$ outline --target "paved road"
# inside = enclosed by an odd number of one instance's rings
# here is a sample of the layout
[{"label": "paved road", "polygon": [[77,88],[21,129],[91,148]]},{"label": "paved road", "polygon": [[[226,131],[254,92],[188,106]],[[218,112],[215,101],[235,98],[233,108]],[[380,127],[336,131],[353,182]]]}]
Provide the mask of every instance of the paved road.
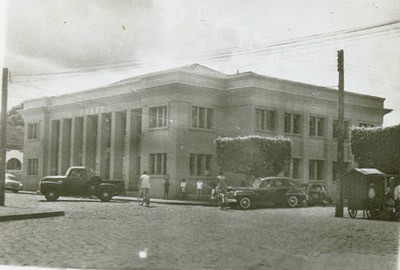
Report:
[{"label": "paved road", "polygon": [[220,211],[216,207],[186,206],[154,204],[149,208],[141,207],[136,203],[118,201],[102,203],[97,200],[84,200],[65,198],[53,203],[44,201],[42,196],[6,193],[6,205],[15,204],[43,209],[63,210],[67,213],[65,217],[5,222],[0,223],[1,237],[0,265],[24,265],[44,267],[82,268],[99,269],[196,269],[397,269],[399,223],[346,218],[340,219],[333,217],[334,209],[320,207],[296,209],[262,209],[246,211],[230,210]]}]

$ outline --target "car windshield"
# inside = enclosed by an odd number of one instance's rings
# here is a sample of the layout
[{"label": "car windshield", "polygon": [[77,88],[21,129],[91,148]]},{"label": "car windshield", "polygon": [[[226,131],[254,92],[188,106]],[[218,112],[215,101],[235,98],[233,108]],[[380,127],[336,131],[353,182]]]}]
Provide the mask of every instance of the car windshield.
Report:
[{"label": "car windshield", "polygon": [[6,179],[12,180],[16,180],[16,177],[14,175],[8,174],[6,175]]}]

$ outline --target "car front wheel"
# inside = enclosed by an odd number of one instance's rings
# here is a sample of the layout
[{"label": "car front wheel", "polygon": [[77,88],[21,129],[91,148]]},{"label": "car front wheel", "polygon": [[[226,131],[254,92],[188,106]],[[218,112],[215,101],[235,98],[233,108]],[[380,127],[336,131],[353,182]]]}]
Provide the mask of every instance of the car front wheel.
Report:
[{"label": "car front wheel", "polygon": [[104,189],[100,191],[99,196],[99,197],[102,202],[106,202],[110,201],[112,197],[112,193],[111,190],[107,189]]},{"label": "car front wheel", "polygon": [[299,205],[299,201],[297,197],[295,196],[290,196],[288,199],[288,205],[291,207],[297,207]]},{"label": "car front wheel", "polygon": [[46,200],[49,201],[56,201],[59,197],[59,193],[57,191],[53,190],[47,190],[44,195],[45,195]]},{"label": "car front wheel", "polygon": [[250,208],[251,206],[251,202],[250,198],[246,197],[244,197],[240,199],[239,202],[240,208],[245,210]]}]

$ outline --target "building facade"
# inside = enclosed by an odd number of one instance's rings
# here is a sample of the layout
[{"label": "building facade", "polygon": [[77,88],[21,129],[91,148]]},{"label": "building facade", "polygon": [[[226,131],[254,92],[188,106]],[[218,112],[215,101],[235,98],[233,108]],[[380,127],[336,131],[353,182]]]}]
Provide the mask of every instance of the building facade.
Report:
[{"label": "building facade", "polygon": [[[284,136],[293,140],[292,163],[286,174],[302,182],[324,182],[331,194],[335,194],[335,165],[337,154],[337,119],[338,105],[337,90],[264,76],[249,72],[232,75],[224,74],[200,65],[195,65],[134,77],[100,88],[55,97],[41,98],[24,102],[25,133],[24,144],[24,184],[27,189],[37,190],[40,177],[51,174],[64,174],[69,166],[82,165],[104,178],[124,180],[128,190],[137,190],[139,174],[147,169],[152,178],[152,196],[163,197],[163,175],[169,172],[171,180],[170,194],[175,197],[179,191],[179,182],[183,177],[188,181],[188,193],[195,193],[195,182],[202,177],[207,189],[219,171],[213,141],[219,136],[243,136],[247,135],[274,136]],[[384,108],[384,98],[345,92],[345,121],[347,126],[382,126],[384,115],[390,111]],[[347,135],[345,146],[345,161],[350,164],[352,160]],[[244,176],[232,175],[227,173],[232,182]]]}]

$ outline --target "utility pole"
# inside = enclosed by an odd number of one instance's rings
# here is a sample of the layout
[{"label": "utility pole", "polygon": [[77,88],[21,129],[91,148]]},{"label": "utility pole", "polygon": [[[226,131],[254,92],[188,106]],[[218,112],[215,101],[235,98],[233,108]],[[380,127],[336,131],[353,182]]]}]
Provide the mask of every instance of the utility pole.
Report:
[{"label": "utility pole", "polygon": [[3,67],[2,78],[2,89],[1,108],[1,112],[0,135],[0,206],[5,206],[5,184],[6,162],[6,143],[7,121],[7,103],[8,81],[8,69]]},{"label": "utility pole", "polygon": [[337,159],[337,196],[336,202],[335,217],[343,217],[343,178],[344,156],[344,134],[345,130],[344,125],[344,51],[339,49],[337,57],[337,69],[339,74],[338,85],[338,136]]}]

